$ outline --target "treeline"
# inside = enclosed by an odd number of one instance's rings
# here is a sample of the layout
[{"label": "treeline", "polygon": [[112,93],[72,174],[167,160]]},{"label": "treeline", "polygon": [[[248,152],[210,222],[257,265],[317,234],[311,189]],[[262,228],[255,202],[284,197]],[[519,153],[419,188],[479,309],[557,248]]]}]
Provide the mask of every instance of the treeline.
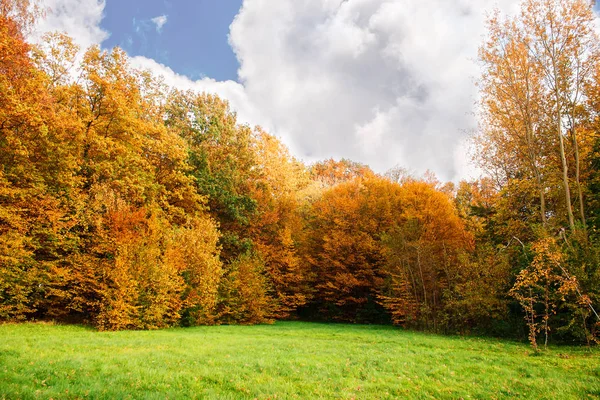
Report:
[{"label": "treeline", "polygon": [[226,102],[212,95],[172,90],[151,74],[132,68],[122,50],[87,49],[82,58],[68,36],[50,33],[41,46],[27,45],[23,33],[34,19],[26,2],[0,1],[0,321],[44,319],[88,323],[105,330],[162,328],[176,325],[265,323],[284,318],[395,324],[427,330],[529,337],[535,346],[539,337],[592,342],[598,338],[598,319],[594,308],[600,304],[600,71],[592,8],[585,0],[524,2],[523,15],[503,23],[496,14],[489,22],[489,35],[480,52],[485,73],[481,83],[480,163],[491,175],[478,181],[442,184],[430,176],[418,179],[397,168],[382,176],[356,162],[327,160],[308,166],[293,158],[279,140],[260,129],[239,124]]}]

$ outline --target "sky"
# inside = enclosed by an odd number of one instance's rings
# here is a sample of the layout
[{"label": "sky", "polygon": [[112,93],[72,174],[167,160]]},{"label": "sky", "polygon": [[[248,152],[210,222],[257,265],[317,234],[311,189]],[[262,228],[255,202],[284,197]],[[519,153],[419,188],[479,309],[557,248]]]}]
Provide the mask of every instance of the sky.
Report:
[{"label": "sky", "polygon": [[99,27],[111,34],[102,44],[109,49],[117,45],[124,49],[131,56],[144,56],[171,67],[175,73],[186,75],[192,79],[208,77],[221,81],[226,80],[236,80],[239,64],[228,42],[229,27],[242,5],[242,0],[190,0],[186,1],[176,0],[146,0],[142,1],[128,0],[107,0],[104,10],[104,16]]},{"label": "sky", "polygon": [[514,14],[520,8],[518,0],[43,0],[50,12],[38,25],[33,41],[43,32],[53,30],[67,31],[83,48],[97,43],[107,49],[120,45],[129,55],[133,65],[163,76],[168,84],[178,88],[215,93],[228,100],[240,123],[260,126],[281,139],[296,157],[308,162],[329,158],[347,158],[370,165],[378,173],[399,165],[421,175],[428,169],[444,180],[473,179],[478,173],[471,161],[469,138],[477,127],[474,111],[477,95],[475,82],[480,72],[476,62],[477,50],[485,35],[485,15],[496,7],[503,13]]}]

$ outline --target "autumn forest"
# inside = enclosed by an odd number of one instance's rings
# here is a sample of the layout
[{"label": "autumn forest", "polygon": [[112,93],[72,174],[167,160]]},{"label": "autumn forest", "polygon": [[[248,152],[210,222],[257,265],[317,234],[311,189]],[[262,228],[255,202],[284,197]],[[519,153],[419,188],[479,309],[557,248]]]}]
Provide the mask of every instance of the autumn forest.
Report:
[{"label": "autumn forest", "polygon": [[308,165],[293,157],[283,142],[261,128],[239,124],[227,101],[210,94],[177,91],[149,72],[132,68],[124,50],[78,49],[70,37],[60,33],[47,34],[41,44],[28,44],[27,34],[39,13],[27,0],[0,0],[0,321],[50,320],[91,325],[100,330],[156,329],[177,326],[268,323],[281,319],[388,324],[441,333],[479,334],[529,340],[533,347],[565,342],[591,345],[600,341],[600,43],[593,8],[588,0],[523,0],[521,13],[511,17],[492,12],[479,52],[478,130],[472,134],[474,161],[484,173],[479,180],[443,183],[430,174],[415,177],[399,166],[382,175],[355,161],[331,159]]}]

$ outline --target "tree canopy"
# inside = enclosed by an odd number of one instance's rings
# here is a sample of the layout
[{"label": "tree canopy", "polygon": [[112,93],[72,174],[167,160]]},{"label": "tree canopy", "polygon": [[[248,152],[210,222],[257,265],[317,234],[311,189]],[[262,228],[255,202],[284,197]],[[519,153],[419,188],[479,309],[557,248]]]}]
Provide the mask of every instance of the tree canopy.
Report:
[{"label": "tree canopy", "polygon": [[472,182],[440,183],[432,176],[414,177],[399,167],[380,175],[358,161],[328,159],[308,166],[293,157],[281,140],[260,128],[241,124],[225,99],[210,94],[177,91],[146,71],[135,69],[122,49],[105,50],[95,46],[81,52],[67,35],[57,33],[47,34],[43,43],[32,47],[24,35],[40,12],[30,1],[0,0],[0,321],[47,319],[87,323],[104,330],[163,328],[176,325],[265,323],[284,318],[395,324],[440,332],[476,332],[529,338],[533,345],[551,340],[598,341],[600,321],[600,50],[592,7],[587,0],[523,0],[521,13],[515,16],[491,15],[479,54],[481,68],[477,162],[487,175]]}]

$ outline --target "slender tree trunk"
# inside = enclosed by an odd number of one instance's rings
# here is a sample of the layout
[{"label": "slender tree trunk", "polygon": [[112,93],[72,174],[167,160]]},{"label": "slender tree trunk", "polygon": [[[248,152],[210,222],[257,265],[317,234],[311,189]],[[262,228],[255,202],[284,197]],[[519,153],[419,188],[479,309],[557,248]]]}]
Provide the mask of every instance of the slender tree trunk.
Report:
[{"label": "slender tree trunk", "polygon": [[[406,261],[406,268],[409,271],[412,283],[414,293],[414,297],[416,302],[419,303],[420,301],[418,294],[418,289],[417,282],[415,276],[411,267],[410,259],[406,260],[402,260],[402,266],[404,267],[405,263],[403,262]],[[410,254],[407,249],[406,244],[404,244],[404,254]]]},{"label": "slender tree trunk", "polygon": [[540,213],[542,225],[545,227],[547,222],[546,213],[546,209],[545,188],[543,185],[542,177],[537,164],[537,158],[535,154],[535,150],[533,148],[533,142],[532,133],[529,133],[530,136],[529,140],[529,144],[530,148],[533,167],[536,180],[538,186],[540,201]]},{"label": "slender tree trunk", "polygon": [[565,153],[564,140],[559,130],[560,151],[563,170],[563,183],[565,191],[565,198],[569,222],[569,226],[573,231],[575,227],[574,222],[574,218],[572,209],[570,189],[568,179],[568,168]]},{"label": "slender tree trunk", "polygon": [[576,183],[578,194],[579,202],[579,206],[581,221],[585,230],[586,226],[586,222],[584,202],[582,189],[580,181],[580,162],[579,151],[576,133],[573,126],[573,136],[572,134],[573,141],[576,169]]},{"label": "slender tree trunk", "polygon": [[[417,260],[420,274],[423,292],[424,299],[424,303],[427,310],[429,309],[427,298],[426,289],[424,278],[424,276],[421,263],[420,254],[420,245],[417,245]],[[429,329],[429,312],[427,312],[426,321],[427,326]]]},{"label": "slender tree trunk", "polygon": [[[568,167],[565,150],[564,139],[562,133],[562,116],[560,95],[558,91],[558,82],[555,82],[556,113],[556,125],[560,146],[560,151],[563,174],[563,183],[565,191],[565,198],[570,229],[574,230],[575,227],[574,222],[574,218],[572,209],[571,196],[568,175]],[[555,73],[556,78],[556,67],[554,67]]]},{"label": "slender tree trunk", "polygon": [[576,121],[576,108],[582,83],[581,75],[581,65],[577,57],[576,80],[575,78],[576,91],[573,100],[570,105],[570,119],[575,161],[576,175],[576,183],[578,194],[580,218],[585,231],[586,227],[585,209],[582,190],[580,180],[580,159],[578,142],[577,138]]},{"label": "slender tree trunk", "polygon": [[549,324],[548,326],[549,318],[549,285],[547,282],[545,289],[545,297],[544,301],[545,305],[544,328],[545,337],[544,348],[547,348],[548,342]]},{"label": "slender tree trunk", "polygon": [[[533,296],[531,288],[529,289],[530,295],[529,299],[531,304],[529,304],[530,308],[529,331],[529,336],[530,342],[534,348],[537,353],[538,348],[537,343],[537,328],[535,322],[535,314],[533,300]],[[526,313],[529,317],[529,313],[526,309]]]}]

